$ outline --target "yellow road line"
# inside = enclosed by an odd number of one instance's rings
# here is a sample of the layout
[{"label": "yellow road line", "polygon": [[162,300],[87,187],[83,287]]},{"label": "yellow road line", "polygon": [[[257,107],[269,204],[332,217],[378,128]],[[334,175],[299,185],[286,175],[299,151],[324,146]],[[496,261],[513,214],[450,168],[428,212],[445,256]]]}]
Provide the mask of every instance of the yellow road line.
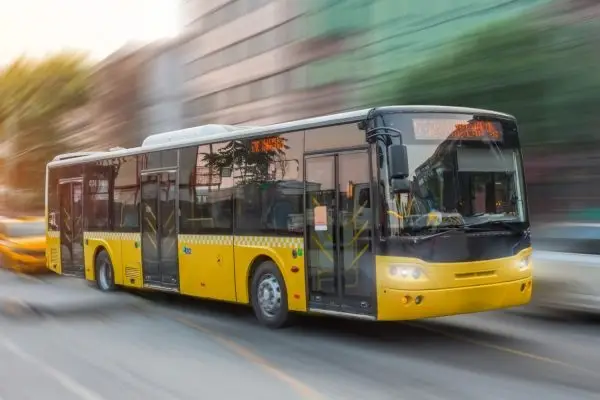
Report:
[{"label": "yellow road line", "polygon": [[309,399],[324,399],[324,396],[319,393],[315,390],[286,373],[282,371],[263,358],[241,345],[231,340],[224,338],[212,331],[198,324],[181,317],[176,317],[177,321],[187,326],[210,336],[214,340],[220,343],[225,347],[249,361],[256,364],[272,375],[280,380],[285,382],[289,385],[304,398]]},{"label": "yellow road line", "polygon": [[600,372],[589,369],[551,358],[545,357],[519,350],[513,349],[508,347],[497,345],[483,341],[470,338],[466,336],[449,333],[442,330],[423,325],[419,323],[409,322],[405,322],[405,324],[411,326],[432,332],[459,341],[468,343],[496,350],[502,352],[530,359],[537,361],[555,365],[585,373],[595,377],[600,378]]}]

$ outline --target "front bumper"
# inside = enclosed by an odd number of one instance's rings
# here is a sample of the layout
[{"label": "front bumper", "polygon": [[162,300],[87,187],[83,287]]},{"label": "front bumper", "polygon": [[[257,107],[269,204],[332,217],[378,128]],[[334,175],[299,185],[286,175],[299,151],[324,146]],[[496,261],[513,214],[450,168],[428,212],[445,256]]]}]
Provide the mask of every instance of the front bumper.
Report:
[{"label": "front bumper", "polygon": [[481,312],[525,305],[530,302],[532,291],[532,279],[529,277],[515,281],[500,283],[447,289],[429,290],[413,290],[381,289],[378,300],[378,320],[409,320]]}]

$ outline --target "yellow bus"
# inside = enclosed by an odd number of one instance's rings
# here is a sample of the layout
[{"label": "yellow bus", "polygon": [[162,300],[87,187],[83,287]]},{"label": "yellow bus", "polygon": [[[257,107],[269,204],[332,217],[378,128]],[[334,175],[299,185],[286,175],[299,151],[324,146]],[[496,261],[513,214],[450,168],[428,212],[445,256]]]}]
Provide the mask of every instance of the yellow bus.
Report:
[{"label": "yellow bus", "polygon": [[489,110],[436,106],[387,106],[259,127],[207,125],[149,136],[138,148],[60,155],[48,164],[46,190],[47,242],[47,267],[58,274],[80,277],[95,282],[100,291],[111,291],[121,287],[165,291],[197,297],[251,305],[260,323],[275,329],[286,325],[294,314],[306,312],[379,321],[404,320],[487,311],[523,305],[530,301],[532,287],[531,252],[527,204],[516,118]]}]

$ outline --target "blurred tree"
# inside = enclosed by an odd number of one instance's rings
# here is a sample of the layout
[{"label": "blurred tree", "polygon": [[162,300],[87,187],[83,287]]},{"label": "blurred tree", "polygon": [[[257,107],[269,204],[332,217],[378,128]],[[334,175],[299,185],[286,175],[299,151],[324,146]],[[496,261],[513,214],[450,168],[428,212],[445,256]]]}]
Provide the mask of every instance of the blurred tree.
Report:
[{"label": "blurred tree", "polygon": [[[88,66],[83,55],[76,53],[59,53],[38,61],[22,58],[15,61],[0,72],[0,119],[5,147],[10,149],[10,153],[6,155],[5,172],[8,176],[8,186],[17,189],[29,189],[43,193],[44,185],[45,163],[58,153],[69,150],[68,138],[62,138],[60,130],[61,120],[69,112],[85,104],[88,98]],[[42,203],[44,197],[38,196]]]},{"label": "blurred tree", "polygon": [[[444,55],[406,74],[401,74],[391,96],[400,104],[435,104],[467,106],[493,109],[513,114],[519,119],[525,146],[577,144],[583,142],[598,141],[600,133],[596,128],[600,122],[600,114],[594,110],[600,99],[600,75],[597,68],[600,56],[596,49],[600,30],[595,22],[567,25],[547,24],[529,14],[525,18],[502,21],[465,36]],[[385,98],[391,93],[386,93],[381,97]]]},{"label": "blurred tree", "polygon": [[518,118],[521,130],[527,167],[530,203],[536,215],[542,216],[563,214],[570,210],[597,204],[597,188],[599,160],[595,155],[600,147],[600,113],[596,110],[600,100],[600,54],[597,50],[600,36],[600,19],[585,13],[574,14],[564,7],[559,9],[536,10],[516,19],[503,20],[462,37],[442,55],[430,59],[427,63],[407,72],[399,70],[395,86],[381,94],[381,98],[393,98],[398,104],[439,104],[488,108],[513,114]]}]

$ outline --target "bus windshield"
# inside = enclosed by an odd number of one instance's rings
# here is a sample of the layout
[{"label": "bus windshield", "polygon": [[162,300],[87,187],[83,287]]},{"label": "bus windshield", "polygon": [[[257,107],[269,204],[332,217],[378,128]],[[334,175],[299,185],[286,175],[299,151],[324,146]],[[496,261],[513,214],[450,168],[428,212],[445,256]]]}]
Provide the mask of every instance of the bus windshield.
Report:
[{"label": "bus windshield", "polygon": [[[407,147],[410,175],[406,186],[409,190],[394,194],[387,189],[385,205],[391,235],[409,234],[442,227],[488,226],[488,223],[495,222],[494,226],[509,226],[505,223],[522,223],[527,221],[523,182],[522,161],[516,124],[513,120],[497,119],[473,115],[441,113],[387,114],[383,119],[385,124],[402,132],[402,141]],[[393,141],[399,142],[401,138],[395,137]]]}]

